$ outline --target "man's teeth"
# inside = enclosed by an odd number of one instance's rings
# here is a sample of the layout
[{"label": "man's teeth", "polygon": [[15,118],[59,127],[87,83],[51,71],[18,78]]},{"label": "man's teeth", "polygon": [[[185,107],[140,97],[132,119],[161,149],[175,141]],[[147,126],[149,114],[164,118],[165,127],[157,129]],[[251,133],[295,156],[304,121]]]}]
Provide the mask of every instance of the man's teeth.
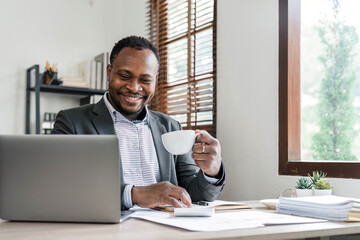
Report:
[{"label": "man's teeth", "polygon": [[140,98],[138,97],[127,97],[129,96],[125,97],[131,100],[138,100]]}]

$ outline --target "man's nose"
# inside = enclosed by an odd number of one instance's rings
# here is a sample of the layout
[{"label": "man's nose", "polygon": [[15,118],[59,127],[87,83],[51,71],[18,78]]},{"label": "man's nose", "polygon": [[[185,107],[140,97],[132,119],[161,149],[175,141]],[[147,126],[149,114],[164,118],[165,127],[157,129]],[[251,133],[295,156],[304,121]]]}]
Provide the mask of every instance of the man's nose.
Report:
[{"label": "man's nose", "polygon": [[142,90],[142,86],[141,85],[137,79],[135,79],[131,80],[129,83],[128,81],[127,88],[128,90],[134,93],[138,92],[138,91]]}]

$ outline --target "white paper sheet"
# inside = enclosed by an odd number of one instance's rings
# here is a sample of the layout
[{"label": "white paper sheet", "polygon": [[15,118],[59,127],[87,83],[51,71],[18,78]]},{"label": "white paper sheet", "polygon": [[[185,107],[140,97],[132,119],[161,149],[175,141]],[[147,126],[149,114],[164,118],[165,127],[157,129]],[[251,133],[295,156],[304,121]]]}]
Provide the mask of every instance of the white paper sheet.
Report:
[{"label": "white paper sheet", "polygon": [[342,209],[350,207],[348,206],[353,206],[354,203],[360,203],[360,200],[358,199],[342,197],[331,195],[327,195],[323,196],[311,196],[307,197],[287,198],[280,198],[279,200],[279,204],[283,204],[281,203],[287,204],[313,207],[329,209],[330,206],[333,209]]},{"label": "white paper sheet", "polygon": [[217,213],[210,217],[176,217],[171,213],[156,211],[135,211],[137,212],[131,216],[133,217],[181,228],[193,231],[218,231],[235,229],[239,229],[263,227],[266,225],[289,224],[322,222],[326,220],[323,220],[286,215],[275,213],[270,213],[258,211],[241,211],[235,212]]}]

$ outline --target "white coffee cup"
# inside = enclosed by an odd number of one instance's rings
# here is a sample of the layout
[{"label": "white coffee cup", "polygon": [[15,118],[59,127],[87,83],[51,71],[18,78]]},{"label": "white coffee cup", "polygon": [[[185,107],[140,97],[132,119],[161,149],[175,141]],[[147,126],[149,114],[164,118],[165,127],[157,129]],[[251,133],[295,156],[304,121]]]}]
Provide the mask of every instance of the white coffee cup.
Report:
[{"label": "white coffee cup", "polygon": [[179,131],[175,131],[166,133],[162,135],[162,141],[165,148],[168,152],[174,155],[178,155],[185,154],[191,151],[195,142],[196,138],[199,134],[192,130],[181,130]]}]

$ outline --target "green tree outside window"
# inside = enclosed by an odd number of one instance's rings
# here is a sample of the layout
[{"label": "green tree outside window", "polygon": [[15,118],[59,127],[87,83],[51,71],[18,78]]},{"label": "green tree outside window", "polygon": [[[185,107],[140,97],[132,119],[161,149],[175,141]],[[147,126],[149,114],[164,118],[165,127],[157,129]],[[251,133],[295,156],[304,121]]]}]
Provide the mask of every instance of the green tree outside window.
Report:
[{"label": "green tree outside window", "polygon": [[312,138],[312,142],[313,158],[320,160],[357,160],[356,156],[351,152],[351,146],[354,138],[352,128],[355,117],[355,110],[352,105],[354,85],[356,78],[355,72],[353,67],[354,47],[358,40],[358,36],[354,26],[347,25],[344,21],[339,18],[340,5],[338,0],[330,0],[332,5],[333,15],[332,19],[328,19],[320,22],[320,26],[316,28],[324,48],[322,53],[319,58],[324,68],[319,95],[319,102],[317,106],[317,113],[320,120],[319,125],[320,129]]}]

